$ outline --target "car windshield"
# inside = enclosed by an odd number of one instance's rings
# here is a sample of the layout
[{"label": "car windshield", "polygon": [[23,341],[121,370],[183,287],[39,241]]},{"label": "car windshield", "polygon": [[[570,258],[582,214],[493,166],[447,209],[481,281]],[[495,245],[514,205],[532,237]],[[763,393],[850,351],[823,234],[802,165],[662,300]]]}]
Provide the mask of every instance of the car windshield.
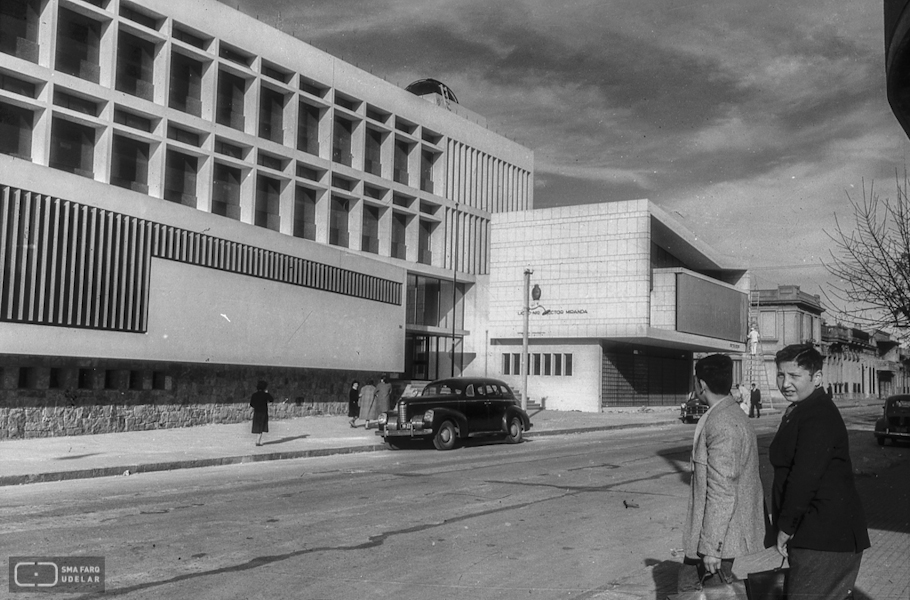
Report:
[{"label": "car windshield", "polygon": [[431,384],[425,387],[422,394],[426,396],[433,395],[463,395],[463,389],[455,387],[449,383],[439,383],[437,384]]}]

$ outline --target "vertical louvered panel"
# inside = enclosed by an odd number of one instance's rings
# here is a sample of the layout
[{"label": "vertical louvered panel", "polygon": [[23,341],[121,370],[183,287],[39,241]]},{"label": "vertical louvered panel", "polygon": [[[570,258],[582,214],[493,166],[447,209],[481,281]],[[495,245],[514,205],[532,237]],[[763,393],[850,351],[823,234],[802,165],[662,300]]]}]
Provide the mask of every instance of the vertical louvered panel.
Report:
[{"label": "vertical louvered panel", "polygon": [[141,287],[138,293],[138,312],[137,331],[147,331],[148,317],[148,300],[149,296],[150,268],[151,255],[149,242],[151,234],[151,225],[146,221],[139,231],[140,246],[142,250],[140,253],[140,271],[137,278],[138,283]]},{"label": "vertical louvered panel", "polygon": [[87,226],[92,214],[92,208],[82,204],[77,211],[79,217],[77,226],[74,230],[73,248],[76,255],[75,259],[74,280],[72,288],[73,302],[73,324],[78,326],[83,324],[83,317],[85,286],[87,232]]},{"label": "vertical louvered panel", "polygon": [[35,318],[36,322],[45,322],[49,305],[49,299],[47,292],[48,277],[51,263],[51,242],[50,238],[51,230],[52,202],[49,196],[41,196],[39,202],[41,209],[41,238],[39,250],[40,256],[39,266],[40,274],[38,282],[37,303]]},{"label": "vertical louvered panel", "polygon": [[20,190],[13,190],[10,200],[9,238],[7,255],[9,274],[8,283],[4,290],[3,301],[4,308],[3,315],[5,319],[12,320],[16,313],[17,270],[18,262],[20,205]]},{"label": "vertical louvered panel", "polygon": [[31,208],[29,244],[29,287],[26,299],[27,307],[25,318],[30,322],[35,322],[38,312],[38,297],[40,286],[41,272],[40,268],[41,262],[41,240],[42,222],[41,199],[38,194],[30,193],[29,202]]},{"label": "vertical louvered panel", "polygon": [[86,325],[95,328],[99,327],[101,318],[101,307],[104,270],[104,256],[106,252],[106,247],[104,243],[105,221],[105,211],[100,211],[95,214],[90,231],[91,246],[90,251],[91,258],[90,265],[91,272],[90,277],[91,284],[87,293],[86,306],[87,306]]},{"label": "vertical louvered panel", "polygon": [[112,226],[109,251],[112,256],[111,264],[110,285],[110,290],[109,294],[110,302],[109,327],[113,329],[120,329],[119,310],[121,300],[120,273],[120,268],[122,259],[121,254],[121,237],[122,215],[114,214],[111,225]]}]

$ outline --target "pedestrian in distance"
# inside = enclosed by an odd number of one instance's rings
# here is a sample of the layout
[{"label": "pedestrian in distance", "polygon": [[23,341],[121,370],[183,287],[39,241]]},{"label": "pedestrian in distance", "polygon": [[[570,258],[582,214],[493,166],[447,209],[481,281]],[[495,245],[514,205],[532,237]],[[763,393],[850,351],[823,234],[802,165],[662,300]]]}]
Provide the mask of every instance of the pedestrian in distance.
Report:
[{"label": "pedestrian in distance", "polygon": [[827,386],[826,391],[829,398],[833,399],[833,392],[832,385],[829,383]]},{"label": "pedestrian in distance", "polygon": [[787,600],[843,600],[851,595],[860,566],[863,552],[870,544],[864,512],[854,481],[846,426],[836,406],[822,386],[823,357],[811,344],[786,346],[776,354],[777,384],[786,401],[790,402],[769,449],[769,460],[774,470],[772,490],[772,521],[777,529],[776,544],[778,552],[788,559],[790,568],[787,585]]},{"label": "pedestrian in distance", "polygon": [[268,383],[262,379],[257,382],[257,391],[252,394],[250,404],[253,410],[252,421],[252,434],[260,434],[255,445],[262,446],[262,435],[269,431],[268,424],[268,404],[274,402],[273,398],[267,391]]},{"label": "pedestrian in distance", "polygon": [[754,382],[751,384],[750,399],[750,405],[749,418],[760,418],[761,400],[761,393]]},{"label": "pedestrian in distance", "polygon": [[359,387],[359,382],[354,379],[348,394],[348,416],[350,419],[350,427],[355,428],[356,426],[356,420],[359,415],[359,396],[360,392]]},{"label": "pedestrian in distance", "polygon": [[377,413],[381,414],[391,409],[391,397],[392,387],[388,380],[387,376],[383,375],[376,386],[376,393]]},{"label": "pedestrian in distance", "polygon": [[728,355],[714,354],[698,360],[695,367],[695,388],[699,399],[710,407],[699,421],[695,431],[690,464],[691,475],[690,492],[683,542],[685,554],[684,562],[678,574],[678,592],[683,593],[702,589],[704,581],[716,577],[720,583],[732,583],[736,580],[732,570],[735,558],[758,552],[764,548],[765,524],[763,509],[763,491],[759,473],[759,458],[756,435],[745,414],[730,393],[733,369],[732,359]]},{"label": "pedestrian in distance", "polygon": [[360,414],[360,418],[365,421],[365,429],[371,429],[371,422],[378,419],[378,407],[376,403],[376,388],[371,379],[361,389],[359,394]]}]

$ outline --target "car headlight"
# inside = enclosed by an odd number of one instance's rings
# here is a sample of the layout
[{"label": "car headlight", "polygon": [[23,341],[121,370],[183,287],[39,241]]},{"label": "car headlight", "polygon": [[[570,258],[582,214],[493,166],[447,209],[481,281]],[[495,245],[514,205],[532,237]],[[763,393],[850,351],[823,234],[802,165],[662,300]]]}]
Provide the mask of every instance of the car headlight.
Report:
[{"label": "car headlight", "polygon": [[384,413],[384,412],[379,415],[378,422],[380,425],[384,425],[388,422],[388,417],[387,413]]},{"label": "car headlight", "polygon": [[424,413],[423,418],[424,423],[432,423],[434,419],[434,412],[431,408],[431,410],[428,410]]}]

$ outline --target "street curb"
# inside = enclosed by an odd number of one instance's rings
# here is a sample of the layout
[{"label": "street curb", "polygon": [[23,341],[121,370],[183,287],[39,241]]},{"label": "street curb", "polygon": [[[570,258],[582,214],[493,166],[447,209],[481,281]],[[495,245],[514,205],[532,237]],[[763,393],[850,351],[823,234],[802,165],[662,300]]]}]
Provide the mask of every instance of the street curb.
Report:
[{"label": "street curb", "polygon": [[[112,477],[173,470],[240,464],[258,462],[373,452],[388,449],[382,442],[376,444],[261,454],[246,455],[142,464],[127,464],[111,467],[7,476],[0,476],[0,487],[103,477]],[[635,423],[537,431],[526,432],[524,436],[529,438],[625,429],[631,429],[661,426],[679,423],[677,419],[646,423]]]}]

